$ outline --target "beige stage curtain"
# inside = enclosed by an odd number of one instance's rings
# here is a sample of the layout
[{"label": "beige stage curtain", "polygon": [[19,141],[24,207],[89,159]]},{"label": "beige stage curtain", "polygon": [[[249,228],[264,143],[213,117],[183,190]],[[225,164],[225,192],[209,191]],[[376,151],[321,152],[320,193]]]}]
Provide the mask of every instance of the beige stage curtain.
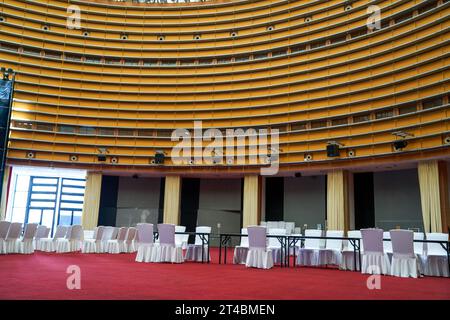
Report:
[{"label": "beige stage curtain", "polygon": [[102,180],[102,174],[94,172],[88,172],[86,179],[86,186],[84,199],[82,219],[82,225],[85,230],[92,230],[97,227],[98,221],[100,201],[101,188]]},{"label": "beige stage curtain", "polygon": [[246,227],[259,224],[259,203],[260,199],[259,194],[260,190],[260,186],[259,184],[260,180],[258,176],[245,176],[244,179],[243,205],[243,227],[246,228]]},{"label": "beige stage curtain", "polygon": [[339,230],[346,231],[347,208],[346,197],[346,182],[345,175],[344,171],[340,170],[336,170],[328,173],[327,180],[327,230]]},{"label": "beige stage curtain", "polygon": [[424,162],[419,162],[418,169],[419,184],[420,188],[423,220],[425,232],[442,232],[441,208],[440,203],[439,173],[438,161],[428,161]]},{"label": "beige stage curtain", "polygon": [[6,204],[7,204],[8,184],[9,178],[12,172],[11,167],[9,166],[5,166],[4,173],[4,175],[2,183],[2,192],[0,202],[1,200],[0,209],[0,220],[5,220],[6,218],[6,213],[7,209]]},{"label": "beige stage curtain", "polygon": [[164,211],[164,223],[179,225],[180,221],[180,210],[181,188],[181,176],[168,176],[165,178]]}]

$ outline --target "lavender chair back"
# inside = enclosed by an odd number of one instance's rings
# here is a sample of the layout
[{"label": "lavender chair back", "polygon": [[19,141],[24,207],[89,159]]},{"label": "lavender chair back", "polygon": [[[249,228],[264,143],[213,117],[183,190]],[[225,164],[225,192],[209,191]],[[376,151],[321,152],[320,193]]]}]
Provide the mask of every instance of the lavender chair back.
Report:
[{"label": "lavender chair back", "polygon": [[125,227],[121,227],[118,232],[117,239],[119,241],[124,241],[126,237],[128,230],[129,229]]},{"label": "lavender chair back", "polygon": [[250,249],[266,249],[267,247],[267,231],[266,227],[258,226],[249,226],[247,229],[248,232],[249,246]]},{"label": "lavender chair back", "polygon": [[25,229],[23,239],[26,240],[32,240],[35,236],[37,231],[38,225],[37,223],[29,223],[25,225]]},{"label": "lavender chair back", "polygon": [[7,240],[11,240],[18,239],[22,230],[22,223],[14,222],[16,223],[11,223],[6,239]]},{"label": "lavender chair back", "polygon": [[8,221],[0,221],[0,239],[5,239],[8,233],[8,231],[10,227],[11,223]]},{"label": "lavender chair back", "polygon": [[137,226],[137,236],[139,240],[138,240],[140,244],[153,244],[154,235],[153,224],[145,223],[139,223]]},{"label": "lavender chair back", "polygon": [[44,238],[48,238],[49,235],[51,230],[50,229],[49,227],[46,227],[44,235],[43,239]]},{"label": "lavender chair back", "polygon": [[67,234],[69,229],[67,226],[59,225],[57,228],[53,238],[55,239],[62,238],[66,237]]},{"label": "lavender chair back", "polygon": [[46,226],[40,225],[37,228],[37,233],[36,231],[35,239],[39,239],[46,238],[48,235],[47,230],[48,228]]},{"label": "lavender chair back", "polygon": [[175,245],[175,225],[171,224],[158,224],[159,240],[160,244],[163,245]]},{"label": "lavender chair back", "polygon": [[69,239],[72,240],[83,240],[83,229],[81,225],[74,225],[71,227]]},{"label": "lavender chair back", "polygon": [[383,248],[383,230],[381,229],[361,229],[362,238],[364,246],[364,251],[367,252],[380,253],[384,253]]},{"label": "lavender chair back", "polygon": [[101,241],[102,240],[105,228],[104,226],[98,226],[95,231],[94,233],[95,233],[94,239],[97,241]]},{"label": "lavender chair back", "polygon": [[130,242],[135,239],[135,238],[137,234],[137,229],[133,227],[129,227],[131,228],[128,228],[126,237],[126,241],[129,242]]},{"label": "lavender chair back", "polygon": [[113,239],[113,235],[115,227],[109,226],[105,227],[104,226],[103,234],[101,239],[104,241],[110,240]]},{"label": "lavender chair back", "polygon": [[400,255],[407,255],[414,256],[413,238],[414,240],[414,232],[409,230],[390,230],[390,236],[392,243],[393,254],[395,255],[399,254]]}]

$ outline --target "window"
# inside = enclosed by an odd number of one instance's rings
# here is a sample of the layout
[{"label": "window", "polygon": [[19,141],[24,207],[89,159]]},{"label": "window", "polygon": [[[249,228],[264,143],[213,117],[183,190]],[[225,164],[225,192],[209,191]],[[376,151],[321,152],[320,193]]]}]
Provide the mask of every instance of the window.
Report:
[{"label": "window", "polygon": [[142,130],[138,130],[138,136],[154,136],[154,130],[148,129],[140,129]]},{"label": "window", "polygon": [[172,130],[167,130],[161,129],[157,131],[157,136],[160,137],[171,137],[172,133]]},{"label": "window", "polygon": [[369,121],[370,119],[370,114],[365,114],[361,115],[355,116],[353,118],[353,122],[356,123]]},{"label": "window", "polygon": [[422,103],[422,109],[424,110],[432,108],[443,105],[443,98],[441,97],[436,97],[438,98],[433,98],[425,100]]},{"label": "window", "polygon": [[306,46],[304,45],[302,46],[298,46],[292,47],[291,52],[291,53],[295,53],[299,52],[304,51],[306,50]]},{"label": "window", "polygon": [[52,233],[58,224],[67,225],[80,224],[85,190],[85,171],[59,169],[50,171],[44,168],[21,167],[23,168],[13,168],[9,196],[10,204],[7,211],[7,219],[12,222],[31,223],[38,223],[50,228]]},{"label": "window", "polygon": [[110,128],[99,128],[99,135],[112,136],[114,136],[114,129]]},{"label": "window", "polygon": [[274,57],[286,55],[286,51],[284,50],[280,50],[282,51],[276,51],[272,53],[272,57]]},{"label": "window", "polygon": [[15,121],[14,123],[14,127],[19,128],[31,130],[33,128],[33,124],[29,122],[27,122]]},{"label": "window", "polygon": [[81,127],[79,128],[79,132],[80,134],[89,135],[95,135],[96,133],[96,129],[92,127]]},{"label": "window", "polygon": [[383,110],[385,111],[376,112],[375,117],[375,119],[379,119],[388,118],[393,116],[393,110]]},{"label": "window", "polygon": [[134,131],[131,129],[118,129],[118,135],[121,136],[134,136]]},{"label": "window", "polygon": [[37,123],[36,125],[36,129],[40,131],[54,131],[54,125],[52,124],[41,123]]},{"label": "window", "polygon": [[399,115],[401,115],[415,112],[417,111],[417,107],[415,103],[413,104],[407,105],[399,107]]},{"label": "window", "polygon": [[312,122],[311,123],[311,129],[313,129],[322,128],[327,126],[327,121],[314,121]]},{"label": "window", "polygon": [[295,123],[291,124],[291,131],[304,130],[306,130],[307,126],[306,127],[306,123]]},{"label": "window", "polygon": [[323,41],[319,41],[311,43],[310,48],[313,49],[325,46],[325,42]]},{"label": "window", "polygon": [[348,118],[346,117],[342,118],[340,118],[334,119],[332,121],[332,126],[336,126],[349,124],[348,123]]},{"label": "window", "polygon": [[59,125],[58,128],[58,132],[65,133],[75,133],[75,127],[66,125]]},{"label": "window", "polygon": [[268,57],[267,53],[258,53],[260,54],[255,54],[254,57],[255,60],[260,59],[266,59]]}]

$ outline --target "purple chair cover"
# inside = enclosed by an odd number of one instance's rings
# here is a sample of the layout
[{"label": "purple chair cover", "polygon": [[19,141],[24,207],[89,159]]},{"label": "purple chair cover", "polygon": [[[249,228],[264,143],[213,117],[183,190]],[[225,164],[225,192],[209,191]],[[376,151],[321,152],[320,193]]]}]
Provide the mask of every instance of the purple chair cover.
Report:
[{"label": "purple chair cover", "polygon": [[381,229],[361,229],[361,233],[365,252],[376,252],[383,253],[383,230]]},{"label": "purple chair cover", "polygon": [[153,224],[145,223],[139,223],[137,226],[137,230],[138,230],[137,234],[139,241],[140,244],[153,244],[153,236],[154,238],[153,231]]},{"label": "purple chair cover", "polygon": [[413,245],[414,233],[413,231],[405,230],[391,230],[390,233],[392,244],[393,252],[395,256],[395,254],[408,255],[413,256],[414,254],[414,247]]},{"label": "purple chair cover", "polygon": [[258,226],[250,226],[246,229],[248,230],[249,246],[250,249],[257,248],[262,249],[266,249],[267,247],[267,240],[266,233],[267,235],[266,227]]},{"label": "purple chair cover", "polygon": [[158,224],[159,239],[159,243],[162,245],[175,245],[175,225],[171,224]]}]

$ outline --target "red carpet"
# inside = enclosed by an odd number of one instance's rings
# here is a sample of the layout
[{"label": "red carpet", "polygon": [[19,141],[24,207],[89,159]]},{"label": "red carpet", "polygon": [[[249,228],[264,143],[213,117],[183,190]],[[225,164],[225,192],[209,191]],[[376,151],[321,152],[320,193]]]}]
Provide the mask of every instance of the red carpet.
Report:
[{"label": "red carpet", "polygon": [[[185,263],[180,265],[140,263],[134,262],[135,254],[112,255],[108,254],[54,254],[37,252],[32,255],[0,255],[0,299],[180,299],[184,300],[197,299],[215,300],[266,299],[401,299],[450,299],[450,279],[429,277],[417,279],[404,279],[385,276],[381,277],[381,290],[368,290],[366,284],[367,276],[356,272],[340,271],[335,269],[313,268],[285,268],[275,267],[270,270],[247,269],[244,265],[218,265],[217,250],[212,250],[213,263],[209,265],[197,263]],[[65,286],[68,275],[65,271],[69,265],[78,265],[81,269],[81,290],[70,290]]]}]

